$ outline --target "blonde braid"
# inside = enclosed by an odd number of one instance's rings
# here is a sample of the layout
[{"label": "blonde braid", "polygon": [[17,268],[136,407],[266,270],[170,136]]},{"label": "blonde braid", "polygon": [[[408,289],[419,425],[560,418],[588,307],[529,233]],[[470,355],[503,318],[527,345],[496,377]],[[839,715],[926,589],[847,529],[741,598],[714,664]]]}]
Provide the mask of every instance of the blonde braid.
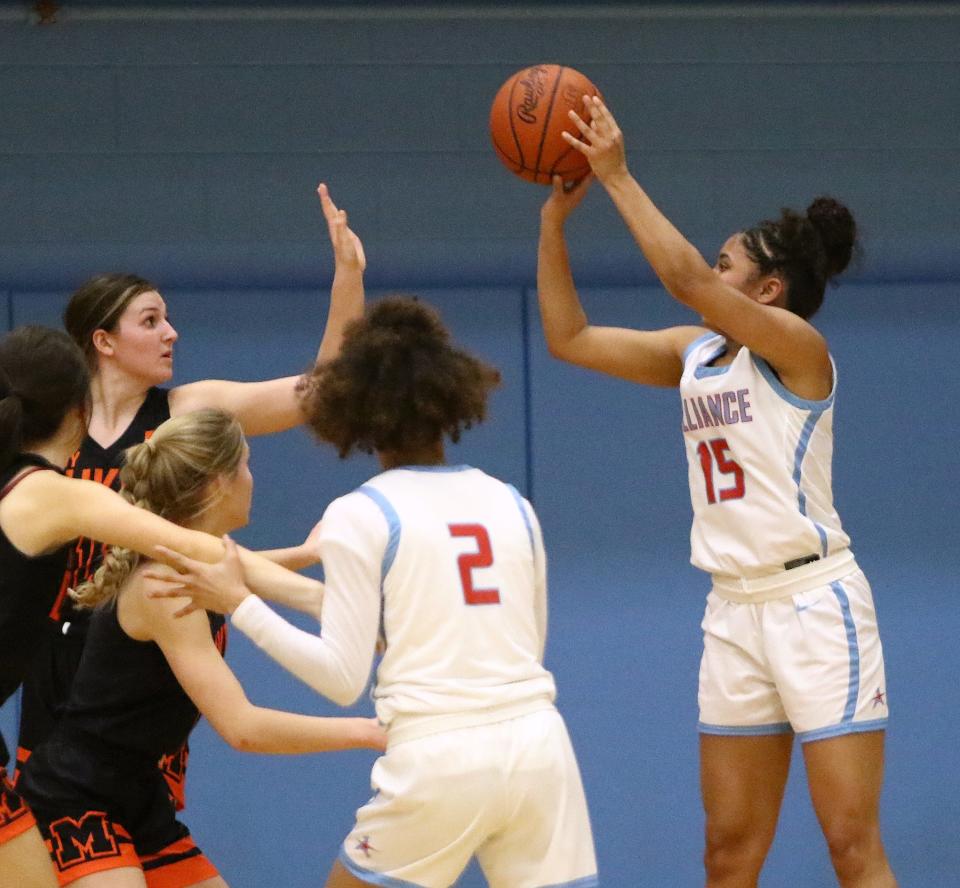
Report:
[{"label": "blonde braid", "polygon": [[[92,608],[106,602],[114,601],[123,585],[139,564],[140,556],[136,551],[118,546],[111,546],[106,549],[102,563],[91,577],[69,593],[78,607]],[[125,464],[120,473],[121,485],[120,495],[133,505],[151,512],[156,512],[150,497],[150,472],[154,454],[154,450],[149,440],[130,448],[125,453]]]},{"label": "blonde braid", "polygon": [[[124,467],[120,471],[121,494],[127,501],[177,524],[188,526],[208,509],[215,506],[220,495],[217,485],[210,484],[217,477],[236,473],[243,457],[245,444],[241,427],[234,417],[222,410],[208,408],[169,419],[160,425],[149,440],[126,450]],[[102,603],[115,600],[122,586],[138,565],[140,556],[132,550],[114,546],[106,552],[103,562],[92,578],[70,594],[81,607],[94,607]]]}]

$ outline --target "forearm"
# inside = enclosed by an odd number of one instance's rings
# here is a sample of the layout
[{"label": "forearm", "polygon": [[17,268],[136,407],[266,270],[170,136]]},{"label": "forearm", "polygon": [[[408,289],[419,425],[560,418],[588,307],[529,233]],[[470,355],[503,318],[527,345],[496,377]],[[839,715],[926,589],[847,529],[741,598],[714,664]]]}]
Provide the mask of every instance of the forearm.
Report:
[{"label": "forearm", "polygon": [[242,751],[269,754],[300,754],[370,747],[374,745],[373,736],[374,731],[370,720],[357,718],[323,718],[263,708],[251,704],[223,731],[224,737],[231,746]]},{"label": "forearm", "polygon": [[339,351],[346,326],[352,321],[362,316],[364,307],[364,293],[363,271],[356,267],[344,268],[338,267],[335,272],[331,288],[330,306],[323,337],[317,355],[317,363],[334,358]]},{"label": "forearm", "polygon": [[255,553],[265,559],[290,571],[297,571],[319,563],[316,553],[303,545],[269,550],[260,550]]},{"label": "forearm", "polygon": [[588,320],[580,302],[570,268],[568,251],[563,231],[563,223],[555,220],[544,220],[541,225],[538,253],[537,284],[539,305],[544,333],[549,350],[556,357],[564,357],[566,348],[578,334],[588,326]]},{"label": "forearm", "polygon": [[[283,565],[268,557],[268,553],[258,553],[243,549],[238,549],[248,589],[260,597],[311,615],[318,618],[321,611],[324,590],[323,584],[316,580],[293,572],[288,565]],[[234,603],[236,607],[245,595],[245,592],[238,594]],[[273,552],[288,552],[294,550],[273,550]]]},{"label": "forearm", "polygon": [[345,643],[338,645],[326,638],[302,630],[289,623],[252,595],[234,611],[231,622],[270,657],[313,689],[340,705],[351,705],[359,696],[368,679],[372,655],[372,645],[369,656],[364,656],[360,645]]},{"label": "forearm", "polygon": [[662,213],[627,170],[602,182],[624,220],[631,234],[655,272],[668,291],[681,302],[693,308],[699,284],[714,280],[711,269],[699,252]]}]

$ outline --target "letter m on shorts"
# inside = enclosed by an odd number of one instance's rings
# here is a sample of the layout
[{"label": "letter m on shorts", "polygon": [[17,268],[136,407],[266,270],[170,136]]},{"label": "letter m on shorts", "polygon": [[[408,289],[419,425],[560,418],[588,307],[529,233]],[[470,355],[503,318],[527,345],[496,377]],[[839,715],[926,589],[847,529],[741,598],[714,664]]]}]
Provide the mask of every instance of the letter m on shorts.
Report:
[{"label": "letter m on shorts", "polygon": [[61,870],[86,862],[112,856],[116,856],[120,853],[107,816],[104,812],[91,811],[78,820],[70,817],[64,817],[52,822],[49,827],[52,849]]}]

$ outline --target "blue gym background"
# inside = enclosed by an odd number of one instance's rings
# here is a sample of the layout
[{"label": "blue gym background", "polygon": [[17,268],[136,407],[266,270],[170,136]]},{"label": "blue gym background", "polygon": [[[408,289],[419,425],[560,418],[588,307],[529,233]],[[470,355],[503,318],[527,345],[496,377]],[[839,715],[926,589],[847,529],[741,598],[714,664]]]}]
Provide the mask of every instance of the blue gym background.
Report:
[{"label": "blue gym background", "polygon": [[[543,347],[534,292],[538,209],[548,191],[511,176],[495,158],[487,133],[488,104],[506,76],[530,63],[556,61],[579,68],[599,86],[625,131],[631,169],[670,218],[710,257],[731,231],[827,192],[846,200],[861,224],[864,253],[817,317],[839,364],[835,468],[836,501],[875,593],[886,654],[891,709],[882,827],[901,885],[929,888],[960,884],[960,782],[956,760],[960,676],[957,478],[960,305],[960,5],[915,3],[570,4],[100,3],[63,0],[54,23],[40,25],[30,3],[0,3],[0,319],[56,324],[69,293],[93,272],[131,270],[157,281],[179,333],[175,383],[206,377],[257,379],[300,371],[310,362],[321,336],[333,261],[314,188],[325,180],[367,247],[369,295],[412,290],[438,306],[460,340],[504,371],[489,422],[450,451],[451,461],[473,463],[514,483],[536,502],[550,555],[551,609],[548,655],[587,787],[603,885],[680,888],[702,884],[695,691],[706,580],[688,564],[689,507],[676,392],[641,388],[561,365]],[[235,753],[203,723],[194,733],[185,821],[233,888],[321,886],[355,809],[367,799],[372,753],[263,758]],[[238,538],[252,548],[299,542],[329,503],[376,471],[370,458],[342,462],[298,430],[251,441],[256,489],[252,523]],[[599,186],[568,225],[575,274],[593,322],[653,327],[691,321],[657,284]],[[797,756],[763,886],[827,886],[835,883]],[[316,714],[335,710],[233,633],[228,656],[254,702]],[[15,700],[0,715],[7,741],[15,738]],[[467,888],[485,884],[473,868],[459,883]]]}]

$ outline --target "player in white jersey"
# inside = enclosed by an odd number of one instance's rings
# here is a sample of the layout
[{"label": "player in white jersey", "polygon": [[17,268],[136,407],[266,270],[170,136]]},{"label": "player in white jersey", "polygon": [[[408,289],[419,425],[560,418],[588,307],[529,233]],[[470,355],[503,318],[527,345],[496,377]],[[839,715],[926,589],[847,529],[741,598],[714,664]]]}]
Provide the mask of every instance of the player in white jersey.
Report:
[{"label": "player in white jersey", "polygon": [[485,417],[487,393],[499,383],[499,372],[454,346],[436,313],[411,298],[384,300],[348,328],[339,357],[316,368],[302,383],[307,425],[346,456],[355,449],[376,453],[385,471],[333,503],[325,511],[320,544],[327,583],[319,636],[294,628],[244,587],[240,573],[230,582],[210,577],[231,569],[229,560],[212,571],[180,559],[196,603],[232,614],[232,622],[268,654],[321,693],[344,705],[354,702],[367,684],[378,638],[384,648],[373,692],[378,718],[388,731],[388,751],[372,769],[373,798],[360,810],[327,882],[328,888],[374,885],[448,888],[475,856],[493,888],[589,888],[598,884],[592,836],[581,779],[564,723],[554,705],[555,681],[542,664],[546,632],[546,564],[540,528],[532,506],[514,488],[472,467],[446,465],[443,442]]},{"label": "player in white jersey", "polygon": [[570,113],[580,138],[564,134],[569,144],[584,154],[656,273],[672,296],[701,315],[704,325],[645,331],[590,326],[576,294],[563,233],[565,220],[583,197],[590,180],[568,189],[558,179],[541,213],[538,283],[543,326],[553,356],[642,384],[679,387],[693,509],[692,561],[714,579],[706,609],[699,692],[702,795],[706,814],[706,875],[709,888],[755,887],[774,834],[787,776],[794,734],[802,741],[810,794],[843,888],[890,888],[896,884],[880,840],[879,809],[887,703],[882,654],[869,585],[854,560],[831,498],[832,414],[837,378],[825,339],[807,320],[821,305],[826,282],[849,264],[857,229],[848,209],[831,198],[817,198],[804,215],[791,211],[728,238],[713,269],[657,209],[627,169],[622,132],[598,97],[584,97],[583,117]]}]

